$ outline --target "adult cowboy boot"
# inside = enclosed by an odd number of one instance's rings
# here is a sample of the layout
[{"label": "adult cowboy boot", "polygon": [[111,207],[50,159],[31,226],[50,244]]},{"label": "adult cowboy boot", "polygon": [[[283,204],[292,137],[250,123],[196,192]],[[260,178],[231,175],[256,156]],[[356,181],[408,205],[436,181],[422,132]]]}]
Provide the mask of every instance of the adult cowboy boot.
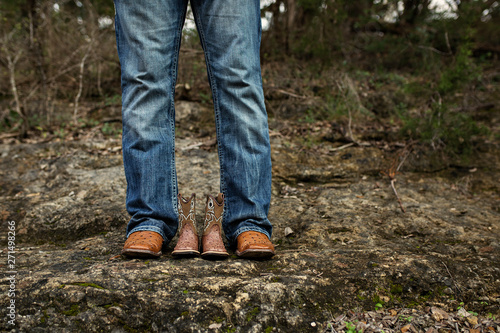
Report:
[{"label": "adult cowboy boot", "polygon": [[206,259],[210,258],[215,259],[223,259],[229,256],[222,239],[222,222],[224,207],[224,195],[220,192],[216,198],[210,195],[207,195],[207,201],[205,211],[204,231],[202,237],[202,252],[201,256]]},{"label": "adult cowboy boot", "polygon": [[275,255],[275,249],[268,236],[260,232],[252,231],[247,231],[240,234],[237,238],[237,244],[236,255],[243,258],[252,259],[265,259],[270,258]]},{"label": "adult cowboy boot", "polygon": [[137,231],[130,234],[125,243],[121,253],[129,257],[137,257],[141,258],[154,257],[152,258],[158,257],[162,254],[161,249],[162,249],[163,239],[161,235],[153,231]]},{"label": "adult cowboy boot", "polygon": [[199,238],[196,230],[195,213],[195,196],[194,192],[189,199],[183,198],[181,194],[178,194],[178,206],[180,230],[178,241],[172,253],[175,256],[188,256],[199,255]]}]

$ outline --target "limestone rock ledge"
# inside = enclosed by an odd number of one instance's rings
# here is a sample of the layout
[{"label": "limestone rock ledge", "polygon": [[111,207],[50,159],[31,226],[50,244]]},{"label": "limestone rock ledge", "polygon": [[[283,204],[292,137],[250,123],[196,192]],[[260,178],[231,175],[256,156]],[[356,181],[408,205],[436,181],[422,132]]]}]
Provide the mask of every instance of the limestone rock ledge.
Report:
[{"label": "limestone rock ledge", "polygon": [[[41,332],[326,332],[339,314],[355,311],[409,307],[421,310],[435,305],[448,310],[460,306],[483,315],[500,316],[500,214],[498,210],[498,193],[484,192],[468,196],[455,189],[457,182],[431,174],[407,173],[398,176],[398,190],[408,212],[404,214],[400,211],[388,182],[378,174],[383,156],[374,148],[352,147],[323,159],[299,157],[273,138],[273,198],[270,217],[275,227],[273,241],[277,246],[277,255],[269,261],[248,261],[232,256],[226,261],[207,261],[200,258],[174,259],[170,254],[176,240],[170,243],[159,260],[130,260],[119,256],[128,218],[124,208],[125,184],[118,141],[86,143],[80,142],[1,146],[0,196],[1,234],[7,235],[7,221],[16,221],[16,327],[11,327],[4,319],[0,324],[1,331]],[[218,187],[217,155],[215,149],[198,149],[201,145],[192,138],[179,138],[177,147],[179,186],[182,193],[198,193],[197,215],[201,227],[204,194],[216,194]],[[9,301],[9,274],[4,274],[0,286],[0,317],[7,318]],[[0,255],[2,268],[7,273],[8,248],[4,246]]]}]

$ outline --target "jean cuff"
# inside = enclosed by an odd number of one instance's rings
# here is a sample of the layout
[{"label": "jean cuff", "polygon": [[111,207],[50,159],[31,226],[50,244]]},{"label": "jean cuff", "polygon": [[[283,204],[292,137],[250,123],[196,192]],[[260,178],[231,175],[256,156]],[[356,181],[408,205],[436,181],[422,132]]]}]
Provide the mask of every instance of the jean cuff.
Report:
[{"label": "jean cuff", "polygon": [[239,235],[244,232],[249,231],[254,231],[259,232],[265,234],[271,241],[271,236],[268,232],[263,229],[256,226],[246,226],[248,227],[243,227],[236,230],[233,237],[234,237],[234,243],[236,243],[236,240]]},{"label": "jean cuff", "polygon": [[148,226],[139,226],[135,228],[128,233],[126,237],[128,238],[132,233],[140,231],[152,231],[157,233],[161,235],[163,239],[163,244],[165,244],[169,242],[170,241],[164,234],[162,230],[158,227],[150,225],[146,225]]}]

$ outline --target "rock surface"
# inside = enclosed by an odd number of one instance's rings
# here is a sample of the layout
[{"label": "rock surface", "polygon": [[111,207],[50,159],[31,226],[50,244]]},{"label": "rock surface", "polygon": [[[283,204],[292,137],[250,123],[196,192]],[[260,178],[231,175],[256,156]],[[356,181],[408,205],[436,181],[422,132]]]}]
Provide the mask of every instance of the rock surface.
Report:
[{"label": "rock surface", "polygon": [[[498,182],[499,166],[478,167],[473,176],[484,187],[462,186],[471,175],[468,170],[459,172],[454,178],[438,172],[404,172],[397,176],[396,186],[407,212],[401,212],[387,178],[379,175],[388,159],[380,148],[355,146],[325,153],[302,149],[282,135],[273,135],[273,196],[270,218],[274,226],[273,240],[278,254],[269,261],[247,261],[232,256],[224,261],[207,261],[200,258],[174,259],[171,255],[176,239],[171,242],[159,260],[130,260],[120,256],[128,217],[124,207],[125,184],[119,140],[53,142],[33,144],[0,145],[0,214],[2,239],[6,240],[10,221],[15,221],[15,266],[9,267],[7,246],[2,248],[0,265],[5,273],[1,281],[0,316],[8,319],[10,301],[15,299],[15,327],[2,319],[1,331],[46,332],[334,332],[347,331],[352,321],[366,331],[426,331],[433,326],[436,333],[451,312],[456,313],[459,307],[468,311],[454,316],[461,329],[500,332],[500,223]],[[216,194],[219,186],[216,149],[211,138],[190,136],[181,127],[177,140],[177,166],[180,190],[186,194],[194,192],[198,194],[197,217],[201,227],[204,194]],[[9,297],[10,279],[15,275],[15,297]],[[413,309],[403,319],[398,313],[403,308]],[[419,315],[420,319],[410,324],[407,317]],[[381,317],[375,324],[369,318]]]}]

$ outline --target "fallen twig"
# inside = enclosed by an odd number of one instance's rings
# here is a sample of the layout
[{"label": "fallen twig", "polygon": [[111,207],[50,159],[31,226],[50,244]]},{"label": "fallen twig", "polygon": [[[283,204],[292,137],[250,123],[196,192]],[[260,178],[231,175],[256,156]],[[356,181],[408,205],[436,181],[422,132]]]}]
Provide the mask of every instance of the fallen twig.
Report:
[{"label": "fallen twig", "polygon": [[189,145],[185,147],[180,148],[181,151],[185,151],[197,149],[203,145],[203,142],[200,142],[196,143]]},{"label": "fallen twig", "polygon": [[461,289],[459,287],[455,282],[455,279],[453,277],[446,264],[442,261],[443,265],[445,266],[446,270],[448,273],[453,282],[454,285],[458,292],[462,293]]},{"label": "fallen twig", "polygon": [[[391,187],[397,199],[399,205],[403,213],[406,213],[406,211],[395,187],[396,178],[395,178],[406,159],[409,155],[411,150],[411,148],[410,149],[406,146],[401,154],[399,154],[397,158],[394,159],[391,165],[391,166],[387,172],[381,171],[381,173],[389,177],[390,181]],[[400,158],[402,158],[401,159],[400,163],[396,166],[396,164]],[[409,146],[411,147],[411,146],[411,142]]]},{"label": "fallen twig", "polygon": [[399,172],[399,171],[406,159],[409,155],[410,154],[410,150],[406,150],[406,147],[405,149],[406,153],[403,152],[404,155],[401,161],[396,169],[396,173]]},{"label": "fallen twig", "polygon": [[13,133],[6,133],[0,134],[0,140],[11,138],[19,136],[19,132],[15,132]]},{"label": "fallen twig", "polygon": [[391,186],[396,197],[400,207],[403,213],[407,213],[406,212],[404,208],[401,200],[398,194],[394,185],[396,179],[391,179]]},{"label": "fallen twig", "polygon": [[307,97],[308,96],[303,96],[292,93],[281,89],[277,89],[277,91],[283,94],[293,97],[301,99],[306,99]]},{"label": "fallen twig", "polygon": [[346,144],[338,147],[329,149],[330,152],[338,151],[352,146],[356,143],[352,142],[347,144]]}]

